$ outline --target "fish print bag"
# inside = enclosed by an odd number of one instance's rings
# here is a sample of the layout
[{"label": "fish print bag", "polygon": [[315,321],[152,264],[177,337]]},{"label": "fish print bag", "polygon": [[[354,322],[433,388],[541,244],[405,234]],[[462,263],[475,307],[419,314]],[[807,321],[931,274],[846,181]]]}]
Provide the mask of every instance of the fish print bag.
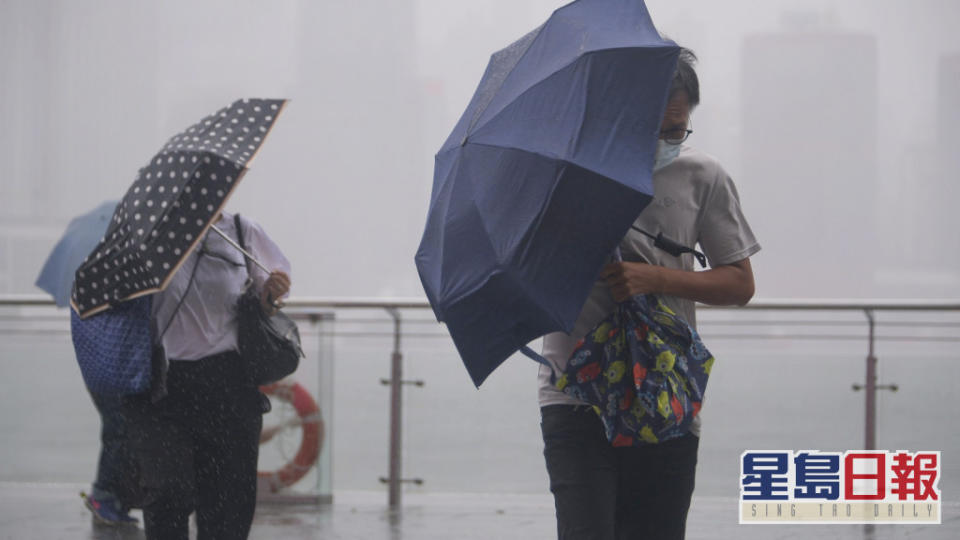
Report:
[{"label": "fish print bag", "polygon": [[608,439],[614,446],[636,446],[661,442],[686,434],[701,407],[708,378],[714,359],[702,342],[696,331],[653,295],[638,295],[618,305],[615,311],[592,330],[578,343],[562,373],[555,373],[554,383],[558,389],[577,399],[592,405],[603,421]]},{"label": "fish print bag", "polygon": [[714,360],[695,330],[653,294],[636,296],[618,305],[613,313],[598,324],[577,343],[563,371],[559,372],[549,361],[526,346],[521,351],[526,355],[550,368],[552,372],[552,382],[561,391],[592,406],[603,422],[608,440],[616,447],[652,444],[679,437],[689,432],[692,422],[701,409],[707,382]]}]

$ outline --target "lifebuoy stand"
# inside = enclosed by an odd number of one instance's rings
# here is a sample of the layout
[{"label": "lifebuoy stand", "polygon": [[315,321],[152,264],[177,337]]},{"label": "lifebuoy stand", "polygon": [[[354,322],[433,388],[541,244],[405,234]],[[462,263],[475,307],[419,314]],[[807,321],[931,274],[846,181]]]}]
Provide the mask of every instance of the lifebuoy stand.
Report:
[{"label": "lifebuoy stand", "polygon": [[294,457],[279,469],[272,471],[258,471],[258,498],[269,498],[267,494],[274,494],[284,488],[291,486],[301,479],[316,465],[324,440],[325,428],[319,407],[307,390],[297,382],[285,380],[260,387],[260,390],[269,396],[291,404],[297,413],[295,421],[265,429],[261,435],[261,444],[271,439],[279,430],[296,425],[300,426],[302,433],[300,445]]}]

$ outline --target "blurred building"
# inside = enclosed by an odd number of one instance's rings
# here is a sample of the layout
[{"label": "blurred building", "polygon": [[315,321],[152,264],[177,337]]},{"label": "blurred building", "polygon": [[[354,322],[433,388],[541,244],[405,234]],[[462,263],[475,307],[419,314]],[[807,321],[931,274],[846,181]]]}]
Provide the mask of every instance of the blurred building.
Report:
[{"label": "blurred building", "polygon": [[[933,199],[938,203],[937,214],[946,219],[935,230],[956,231],[960,230],[960,52],[940,57],[938,69],[938,100],[937,105],[939,170],[937,176],[936,189],[938,196]],[[949,245],[940,246],[937,252],[944,265],[949,265],[954,272],[960,265],[960,234],[947,234]]]},{"label": "blurred building", "polygon": [[[142,4],[110,0],[78,3],[64,0],[0,2],[0,126],[0,293],[30,293],[42,262],[71,217],[91,209],[104,200],[120,198],[138,170],[168,138],[214,110],[241,97],[287,97],[292,102],[227,208],[248,214],[265,226],[295,264],[299,294],[358,295],[419,294],[419,285],[412,260],[429,200],[430,172],[422,137],[414,0],[370,3],[296,1],[267,4],[256,0],[213,0]],[[423,200],[423,207],[410,211],[410,200]],[[340,266],[331,264],[331,254],[337,254]],[[351,262],[351,271],[345,271],[341,262]],[[388,272],[381,265],[391,260]]]},{"label": "blurred building", "polygon": [[[150,144],[156,128],[157,76],[157,33],[154,25],[141,23],[154,20],[154,7],[119,4],[108,13],[102,5],[53,0],[42,2],[0,2],[0,72],[4,82],[0,86],[0,204],[0,292],[30,292],[39,267],[71,215],[88,211],[104,200],[121,196],[109,186],[131,181],[138,169],[133,165],[143,142]],[[109,17],[141,22],[137,24],[115,24]],[[146,138],[124,127],[137,126],[148,134]]]},{"label": "blurred building", "polygon": [[[430,194],[432,161],[423,160],[432,151],[423,143],[423,90],[417,67],[416,8],[414,0],[383,2],[315,2],[307,0],[300,2],[298,21],[299,80],[294,98],[298,113],[316,136],[292,142],[306,158],[310,172],[301,176],[304,181],[322,183],[325,187],[316,194],[316,213],[306,216],[312,228],[327,232],[311,249],[335,254],[356,253],[349,261],[339,261],[351,270],[331,272],[324,286],[339,295],[376,296],[414,296],[422,294],[412,260],[423,229]],[[316,272],[330,272],[331,258],[320,257]],[[422,201],[422,209],[410,201]]]},{"label": "blurred building", "polygon": [[747,36],[742,51],[743,184],[750,184],[749,218],[765,250],[757,259],[759,289],[776,290],[778,296],[802,297],[855,296],[868,295],[880,241],[876,227],[877,149],[877,45],[874,36],[813,28]]}]

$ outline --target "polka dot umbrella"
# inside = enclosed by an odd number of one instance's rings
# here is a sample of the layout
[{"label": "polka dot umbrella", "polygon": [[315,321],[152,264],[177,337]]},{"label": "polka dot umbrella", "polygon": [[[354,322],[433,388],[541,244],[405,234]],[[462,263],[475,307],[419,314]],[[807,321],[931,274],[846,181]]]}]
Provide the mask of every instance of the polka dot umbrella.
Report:
[{"label": "polka dot umbrella", "polygon": [[225,107],[171,138],[166,144],[139,173],[116,209],[103,238],[77,270],[70,304],[82,318],[107,309],[117,303],[163,290],[188,255],[206,233],[245,173],[286,102],[281,99],[243,99]]}]

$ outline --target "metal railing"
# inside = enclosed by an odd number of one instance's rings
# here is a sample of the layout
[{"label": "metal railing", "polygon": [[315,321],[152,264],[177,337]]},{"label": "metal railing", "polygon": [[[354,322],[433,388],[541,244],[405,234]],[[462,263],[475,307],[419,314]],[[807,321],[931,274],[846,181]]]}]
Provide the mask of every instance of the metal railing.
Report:
[{"label": "metal railing", "polygon": [[[904,335],[878,337],[876,330],[879,323],[876,316],[878,312],[960,312],[960,299],[938,300],[769,299],[755,301],[743,307],[698,306],[698,310],[709,312],[734,310],[748,312],[774,311],[791,312],[859,312],[865,316],[867,335],[846,333],[772,335],[759,333],[736,333],[714,336],[743,339],[761,339],[783,337],[818,340],[845,339],[864,339],[866,347],[865,380],[863,384],[853,383],[852,390],[865,392],[864,450],[876,448],[876,391],[882,389],[896,391],[897,385],[878,385],[875,346],[877,340],[960,342],[960,332],[934,336]],[[380,480],[388,486],[388,507],[398,509],[401,505],[402,483],[422,483],[421,479],[405,479],[402,475],[402,394],[404,384],[423,386],[423,381],[407,381],[403,379],[402,339],[404,331],[402,314],[404,310],[429,310],[430,306],[425,299],[329,298],[298,297],[287,301],[285,310],[293,319],[316,320],[334,310],[384,310],[393,326],[389,334],[392,338],[390,378],[380,381],[390,387],[388,475]],[[809,326],[823,325],[853,327],[863,325],[854,321],[794,321],[758,320],[754,321],[726,321],[732,325],[755,327],[765,325],[801,324]],[[49,297],[38,295],[0,295],[0,307],[31,307],[54,306]],[[960,329],[959,320],[954,322],[891,322],[890,325],[947,329]],[[424,335],[443,337],[445,333],[437,332]]]},{"label": "metal railing", "polygon": [[[872,301],[812,299],[803,301],[793,300],[780,300],[758,301],[737,309],[759,310],[820,311],[860,311],[865,315],[868,327],[866,364],[864,384],[853,384],[852,388],[856,391],[863,390],[865,395],[864,450],[876,450],[876,390],[898,391],[897,385],[877,385],[877,357],[875,356],[876,330],[877,323],[875,313],[879,311],[960,311],[960,301],[956,300],[894,300]],[[953,341],[960,342],[960,335],[942,337],[939,341]],[[727,309],[714,306],[699,306],[708,309]]]}]

